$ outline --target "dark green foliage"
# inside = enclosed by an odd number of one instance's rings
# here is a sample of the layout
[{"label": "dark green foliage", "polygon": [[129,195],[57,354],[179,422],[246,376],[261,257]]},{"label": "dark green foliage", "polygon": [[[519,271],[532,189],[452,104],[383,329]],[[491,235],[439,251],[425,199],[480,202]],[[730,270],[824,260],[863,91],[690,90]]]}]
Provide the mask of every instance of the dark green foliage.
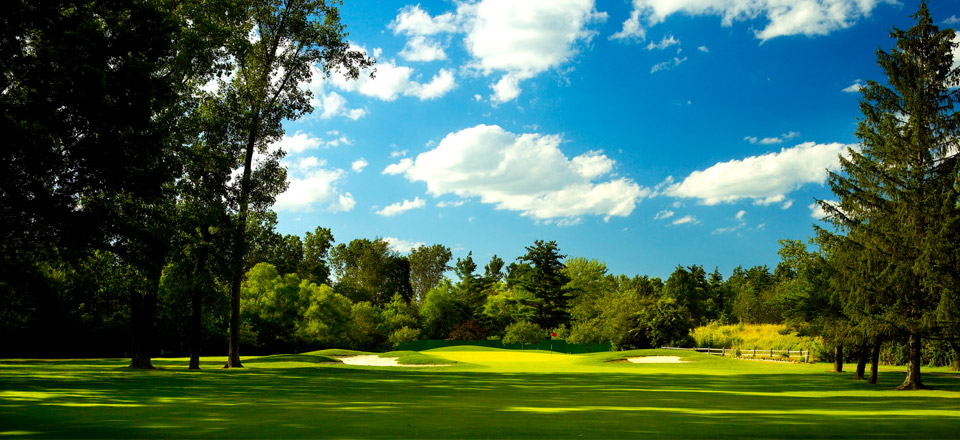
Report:
[{"label": "dark green foliage", "polygon": [[411,251],[408,257],[410,264],[410,281],[413,291],[413,297],[417,302],[422,302],[427,292],[437,286],[443,278],[443,273],[450,269],[449,264],[452,254],[448,247],[438,244],[430,246],[421,245]]},{"label": "dark green foliage", "polygon": [[835,230],[817,229],[820,240],[836,260],[842,277],[849,282],[841,292],[848,307],[867,312],[858,321],[871,320],[882,326],[889,326],[909,338],[909,370],[902,388],[916,389],[924,387],[920,378],[922,337],[939,332],[938,310],[952,310],[956,301],[956,279],[958,195],[956,138],[960,133],[960,115],[957,111],[958,95],[954,87],[960,84],[960,70],[953,69],[954,30],[940,30],[933,22],[924,2],[914,17],[918,23],[907,30],[894,29],[891,33],[897,44],[890,52],[877,50],[877,62],[887,76],[887,85],[871,80],[862,89],[861,110],[863,114],[856,133],[862,147],[858,150],[851,150],[841,159],[842,173],[830,173],[829,184],[839,199],[839,203],[820,202]]},{"label": "dark green foliage", "polygon": [[379,238],[374,240],[362,239],[354,239],[348,244],[339,244],[331,250],[330,263],[337,278],[335,290],[355,302],[369,301],[377,305],[385,305],[395,294],[399,294],[406,300],[410,300],[413,292],[410,283],[410,263],[407,258],[390,249],[387,241]]},{"label": "dark green foliage", "polygon": [[555,241],[546,242],[542,240],[536,240],[533,246],[526,247],[527,254],[517,259],[522,263],[530,266],[518,266],[510,271],[514,281],[519,287],[532,293],[539,300],[536,305],[538,312],[535,322],[543,328],[554,328],[569,321],[569,314],[567,304],[572,295],[566,286],[570,279],[564,271],[563,259],[567,257],[559,253],[559,249]]}]

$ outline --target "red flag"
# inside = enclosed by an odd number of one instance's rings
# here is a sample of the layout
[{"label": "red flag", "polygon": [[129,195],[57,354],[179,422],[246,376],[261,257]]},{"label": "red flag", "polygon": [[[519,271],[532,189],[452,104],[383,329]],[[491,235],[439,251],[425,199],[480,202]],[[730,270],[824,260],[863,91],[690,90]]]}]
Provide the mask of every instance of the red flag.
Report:
[{"label": "red flag", "polygon": [[551,334],[552,337],[557,337],[558,335],[557,333],[553,332]]}]

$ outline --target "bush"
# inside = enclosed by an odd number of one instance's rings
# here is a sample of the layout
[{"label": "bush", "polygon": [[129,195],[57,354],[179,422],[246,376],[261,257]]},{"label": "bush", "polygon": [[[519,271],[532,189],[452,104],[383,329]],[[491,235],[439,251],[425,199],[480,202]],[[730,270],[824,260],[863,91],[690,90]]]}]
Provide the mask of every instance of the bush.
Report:
[{"label": "bush", "polygon": [[824,344],[820,338],[798,336],[794,333],[787,331],[784,325],[778,324],[752,324],[720,325],[716,323],[694,329],[692,335],[698,347],[727,348],[790,350],[807,350],[818,352]]},{"label": "bush", "polygon": [[390,335],[389,340],[390,344],[395,348],[400,344],[406,342],[412,342],[418,340],[422,330],[405,326],[395,331]]},{"label": "bush", "polygon": [[505,335],[503,338],[503,344],[514,344],[519,343],[522,347],[528,344],[535,344],[544,338],[544,330],[540,328],[537,324],[526,321],[521,321],[507,326]]}]

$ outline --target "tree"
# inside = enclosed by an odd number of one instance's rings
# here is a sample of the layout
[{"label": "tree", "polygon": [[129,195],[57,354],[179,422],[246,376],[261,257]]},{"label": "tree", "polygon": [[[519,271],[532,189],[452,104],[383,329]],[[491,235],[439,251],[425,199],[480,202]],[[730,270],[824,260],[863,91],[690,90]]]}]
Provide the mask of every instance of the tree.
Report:
[{"label": "tree", "polygon": [[410,264],[410,281],[413,291],[413,297],[416,302],[422,302],[427,292],[437,286],[443,278],[443,274],[450,269],[449,264],[452,254],[449,248],[440,244],[436,244],[431,246],[421,245],[411,251],[408,257]]},{"label": "tree", "polygon": [[298,324],[300,334],[308,341],[327,347],[343,347],[348,346],[352,329],[352,315],[353,304],[345,297],[334,292],[332,288],[326,285],[316,285],[304,279],[300,287],[308,305],[302,314],[303,318]]},{"label": "tree", "polygon": [[481,315],[485,325],[497,334],[502,334],[506,327],[512,323],[531,320],[536,316],[537,310],[533,305],[538,301],[531,293],[521,289],[510,289],[503,283],[496,283],[489,291]]},{"label": "tree", "polygon": [[[198,87],[216,70],[220,30],[225,23],[224,2],[192,1],[102,1],[66,0],[41,3],[14,0],[5,5],[0,34],[0,89],[0,108],[5,116],[0,124],[6,147],[0,166],[0,230],[4,230],[4,257],[54,246],[60,255],[88,253],[92,249],[108,250],[135,269],[130,275],[142,279],[129,291],[133,345],[131,367],[151,369],[152,333],[160,281],[176,226],[174,212],[177,179],[185,158],[183,148],[197,132],[190,120],[196,106]],[[28,264],[1,264],[23,275],[1,274],[15,287],[21,284],[20,277],[32,278]]]},{"label": "tree", "polygon": [[488,264],[484,268],[483,282],[485,290],[492,285],[503,280],[504,276],[502,271],[505,263],[501,258],[494,254]]},{"label": "tree", "polygon": [[388,302],[395,294],[399,294],[406,300],[412,296],[412,288],[410,284],[410,264],[407,258],[390,249],[389,243],[385,240],[378,238],[374,240],[356,239],[347,244],[340,244],[332,249],[329,260],[337,279],[335,290],[356,302],[368,301],[380,306]]},{"label": "tree", "polygon": [[310,92],[300,85],[309,80],[317,68],[326,76],[334,69],[342,71],[347,78],[357,78],[362,68],[373,66],[373,61],[360,51],[350,50],[335,2],[323,0],[253,0],[249,10],[249,30],[255,38],[244,37],[231,42],[230,48],[237,71],[224,90],[224,117],[230,120],[242,143],[243,163],[236,206],[237,212],[234,242],[234,270],[230,340],[227,367],[242,367],[239,357],[240,289],[244,258],[247,250],[246,223],[251,204],[271,205],[275,195],[282,191],[283,184],[261,189],[262,200],[252,200],[255,182],[263,187],[265,181],[254,177],[254,152],[266,152],[267,145],[280,139],[283,133],[282,121],[295,119],[312,110],[310,103]]},{"label": "tree", "polygon": [[527,344],[535,344],[541,341],[545,337],[545,332],[541,327],[534,323],[526,321],[521,321],[510,325],[506,328],[506,332],[503,338],[503,343],[508,344],[515,344],[520,343],[523,349]]},{"label": "tree", "polygon": [[543,328],[554,328],[569,321],[569,316],[567,305],[572,293],[565,287],[570,280],[564,271],[564,265],[562,261],[566,256],[560,254],[556,242],[550,241],[536,240],[533,246],[526,247],[527,254],[517,259],[522,262],[530,264],[530,269],[521,274],[518,280],[521,287],[529,291],[540,300],[538,304],[538,315],[535,322]]},{"label": "tree", "polygon": [[316,284],[330,284],[330,276],[331,272],[330,267],[327,261],[334,239],[332,232],[329,228],[318,227],[312,233],[308,231],[303,239],[304,255],[302,263],[298,272],[302,278],[310,281]]},{"label": "tree", "polygon": [[466,307],[456,294],[454,286],[448,280],[444,280],[440,285],[428,292],[421,306],[420,314],[423,320],[424,330],[428,337],[439,339],[445,338],[454,328],[458,324],[466,318]]},{"label": "tree", "polygon": [[472,257],[472,252],[468,252],[468,255],[463,259],[458,258],[454,268],[456,274],[460,280],[456,285],[456,291],[461,302],[465,305],[467,314],[469,319],[479,315],[486,301],[486,294],[483,284],[483,279],[475,273],[477,266]]},{"label": "tree", "polygon": [[673,298],[679,306],[687,310],[692,326],[704,325],[710,317],[706,313],[705,307],[709,294],[709,287],[703,267],[698,265],[693,265],[685,269],[679,265],[665,283],[661,294],[666,297]]},{"label": "tree", "polygon": [[830,187],[840,200],[836,203],[820,202],[835,230],[818,228],[818,233],[841,258],[842,276],[865,281],[864,288],[846,290],[847,302],[868,302],[876,305],[876,319],[907,336],[909,349],[907,375],[900,389],[922,389],[923,385],[920,374],[922,339],[937,331],[937,312],[943,300],[954,301],[956,286],[943,283],[952,269],[942,264],[956,259],[955,237],[950,236],[957,217],[957,139],[960,134],[960,114],[956,109],[960,99],[954,87],[960,84],[960,70],[953,68],[954,30],[940,30],[934,23],[924,2],[913,17],[918,23],[906,31],[894,28],[891,34],[897,45],[889,52],[877,50],[877,62],[887,76],[888,86],[871,80],[862,89],[861,109],[863,113],[856,132],[861,149],[850,149],[840,159],[842,172],[829,174]]}]

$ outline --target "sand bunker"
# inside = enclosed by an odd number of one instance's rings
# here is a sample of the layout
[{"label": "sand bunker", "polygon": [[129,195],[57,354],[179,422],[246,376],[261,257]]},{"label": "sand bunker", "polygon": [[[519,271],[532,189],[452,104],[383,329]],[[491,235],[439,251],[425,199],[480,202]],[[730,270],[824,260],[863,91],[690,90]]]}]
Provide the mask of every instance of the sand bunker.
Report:
[{"label": "sand bunker", "polygon": [[351,356],[336,356],[335,358],[348,365],[371,366],[413,367],[433,367],[448,366],[450,365],[430,364],[399,364],[397,357],[380,357],[376,355],[355,355]]},{"label": "sand bunker", "polygon": [[681,361],[679,356],[642,356],[640,357],[630,357],[626,358],[627,361],[633,363],[684,363],[688,361]]}]

